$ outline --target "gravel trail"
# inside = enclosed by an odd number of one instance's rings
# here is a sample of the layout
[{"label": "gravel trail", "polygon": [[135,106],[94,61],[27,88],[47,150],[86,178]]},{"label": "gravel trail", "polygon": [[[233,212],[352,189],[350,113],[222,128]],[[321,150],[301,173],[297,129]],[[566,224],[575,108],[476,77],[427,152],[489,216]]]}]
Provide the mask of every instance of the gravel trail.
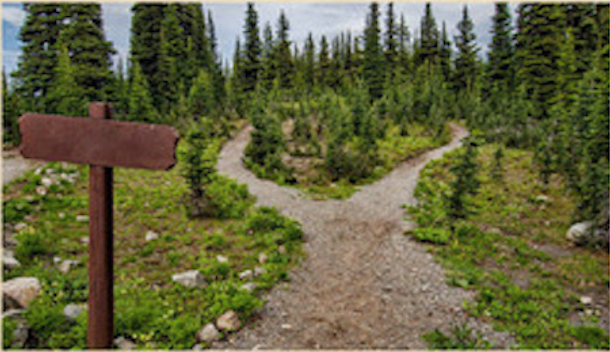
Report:
[{"label": "gravel trail", "polygon": [[443,269],[423,247],[403,234],[405,226],[403,204],[416,204],[413,194],[419,173],[426,163],[459,146],[468,131],[456,125],[452,125],[453,137],[451,143],[405,162],[377,182],[363,187],[348,200],[313,201],[294,188],[280,186],[271,181],[259,179],[242,165],[241,159],[252,129],[248,127],[225,145],[220,154],[217,167],[219,172],[248,185],[249,189],[257,198],[257,204],[277,207],[285,215],[301,222],[305,235],[304,247],[308,256],[290,275],[290,282],[278,286],[265,296],[267,302],[254,322],[233,336],[228,341],[215,344],[213,348],[269,349],[422,349],[427,347],[419,338],[422,334],[437,328],[447,332],[454,325],[468,320],[469,326],[479,331],[498,347],[507,347],[510,339],[506,335],[496,332],[487,324],[466,317],[461,309],[463,301],[473,299],[474,293],[445,284]]},{"label": "gravel trail", "polygon": [[2,176],[3,184],[7,184],[14,179],[19,177],[29,170],[39,166],[43,165],[43,162],[29,159],[25,159],[19,154],[18,150],[13,150],[9,151],[2,151]]}]

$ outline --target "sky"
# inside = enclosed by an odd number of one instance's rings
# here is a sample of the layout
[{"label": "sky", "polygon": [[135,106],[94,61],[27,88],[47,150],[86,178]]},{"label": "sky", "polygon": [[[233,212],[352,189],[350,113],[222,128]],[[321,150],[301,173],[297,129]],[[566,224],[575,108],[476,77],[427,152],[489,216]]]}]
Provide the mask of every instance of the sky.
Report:
[{"label": "sky", "polygon": [[[368,11],[369,3],[341,3],[319,2],[315,3],[293,2],[263,2],[255,4],[259,17],[259,26],[262,32],[265,22],[270,22],[275,29],[280,10],[284,10],[290,23],[290,39],[298,44],[300,50],[310,30],[313,34],[317,44],[322,35],[332,38],[336,34],[349,29],[355,34],[361,34],[364,28],[366,15]],[[242,36],[246,7],[246,2],[226,3],[203,2],[204,12],[212,11],[219,43],[219,49],[224,61],[231,62],[237,36]],[[118,62],[119,55],[126,63],[129,53],[129,43],[132,2],[102,3],[104,28],[107,40],[111,41],[118,52],[113,58],[114,63]],[[25,17],[21,3],[3,3],[2,8],[2,64],[8,73],[16,69],[20,50],[18,34]],[[494,3],[470,3],[468,6],[481,52],[485,52],[491,39],[490,29]],[[462,16],[462,9],[465,3],[438,3],[432,3],[432,11],[440,30],[444,20],[451,39],[457,34],[456,26]],[[425,2],[398,2],[393,5],[398,19],[401,12],[412,34],[419,31],[419,23],[424,12]],[[385,22],[386,3],[380,3],[381,23]]]}]

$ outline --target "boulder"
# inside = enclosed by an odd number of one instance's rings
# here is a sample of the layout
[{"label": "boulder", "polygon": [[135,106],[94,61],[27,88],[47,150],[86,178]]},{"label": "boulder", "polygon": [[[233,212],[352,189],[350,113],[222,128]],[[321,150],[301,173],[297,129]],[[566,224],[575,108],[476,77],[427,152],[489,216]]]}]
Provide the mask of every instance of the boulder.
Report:
[{"label": "boulder", "polygon": [[63,311],[64,316],[66,316],[69,320],[73,321],[85,310],[84,306],[71,303],[71,304],[66,305]]},{"label": "boulder", "polygon": [[34,277],[19,277],[7,281],[3,283],[3,292],[5,304],[5,309],[10,305],[9,302],[12,301],[18,304],[18,308],[27,308],[35,297],[37,296],[41,288],[39,280]]},{"label": "boulder", "polygon": [[223,314],[218,318],[216,322],[216,326],[221,330],[226,331],[234,331],[238,330],[241,324],[238,316],[233,310],[229,310]]},{"label": "boulder", "polygon": [[186,287],[198,287],[202,288],[208,285],[206,281],[205,281],[203,277],[198,270],[191,270],[189,271],[172,275],[172,281],[180,284]]},{"label": "boulder", "polygon": [[159,238],[159,234],[153,231],[148,231],[145,236],[145,240],[146,242],[155,240]]},{"label": "boulder", "polygon": [[200,329],[196,335],[196,341],[199,342],[207,342],[209,343],[220,340],[220,333],[216,328],[213,323],[209,323],[204,326],[204,327]]}]

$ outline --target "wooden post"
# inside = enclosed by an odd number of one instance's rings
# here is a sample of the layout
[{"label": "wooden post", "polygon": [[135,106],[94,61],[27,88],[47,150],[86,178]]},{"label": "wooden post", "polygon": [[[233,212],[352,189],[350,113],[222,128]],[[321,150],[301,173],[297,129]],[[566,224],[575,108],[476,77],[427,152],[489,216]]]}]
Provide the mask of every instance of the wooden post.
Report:
[{"label": "wooden post", "polygon": [[[87,343],[89,349],[107,349],[112,347],[113,341],[113,199],[113,170],[109,167],[90,165],[89,229],[90,240],[89,245],[89,296],[88,300],[89,312]],[[112,119],[110,106],[104,103],[94,102],[90,104],[89,113],[91,119]]]}]

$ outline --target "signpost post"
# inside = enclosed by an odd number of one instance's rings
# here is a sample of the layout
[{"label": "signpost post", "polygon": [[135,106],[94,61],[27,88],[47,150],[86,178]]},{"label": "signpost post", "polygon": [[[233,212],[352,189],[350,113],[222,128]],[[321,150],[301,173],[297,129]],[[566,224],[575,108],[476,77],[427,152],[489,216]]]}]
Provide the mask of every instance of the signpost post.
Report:
[{"label": "signpost post", "polygon": [[69,117],[55,115],[27,113],[20,117],[19,124],[22,140],[20,150],[23,157],[51,161],[62,161],[90,165],[89,234],[89,314],[87,344],[90,349],[112,348],[113,338],[113,167],[128,167],[158,170],[168,170],[176,164],[175,151],[178,140],[178,133],[169,126],[116,121],[112,121],[110,104],[94,102],[89,107],[89,118]]}]

